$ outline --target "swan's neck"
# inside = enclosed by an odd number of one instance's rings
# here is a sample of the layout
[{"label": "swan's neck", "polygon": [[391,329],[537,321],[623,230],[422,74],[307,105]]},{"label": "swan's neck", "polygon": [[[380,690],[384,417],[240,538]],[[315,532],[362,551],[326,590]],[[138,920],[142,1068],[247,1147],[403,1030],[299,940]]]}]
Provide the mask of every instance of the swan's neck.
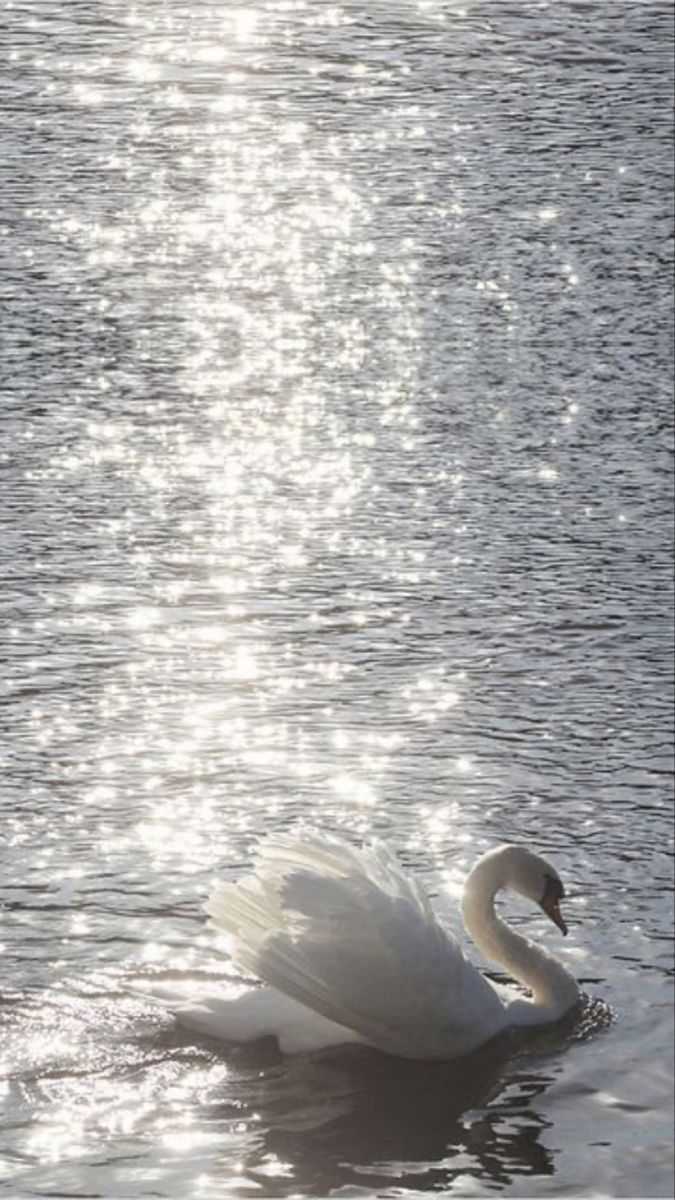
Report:
[{"label": "swan's neck", "polygon": [[525,937],[516,933],[497,916],[494,904],[496,893],[506,885],[498,870],[497,863],[488,859],[479,861],[468,877],[462,901],[462,909],[466,928],[476,945],[489,960],[503,967],[505,971],[532,993],[531,1001],[514,1002],[518,1024],[537,1024],[555,1021],[571,1008],[579,998],[578,984],[559,961]]}]

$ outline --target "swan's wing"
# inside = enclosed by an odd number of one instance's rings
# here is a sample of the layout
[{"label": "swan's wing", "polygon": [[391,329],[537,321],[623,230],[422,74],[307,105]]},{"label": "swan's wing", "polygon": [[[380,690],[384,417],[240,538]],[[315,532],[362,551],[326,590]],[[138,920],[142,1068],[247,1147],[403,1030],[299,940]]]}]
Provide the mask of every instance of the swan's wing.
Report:
[{"label": "swan's wing", "polygon": [[275,837],[262,843],[254,874],[235,884],[220,885],[205,906],[217,927],[232,936],[234,962],[293,999],[388,1051],[413,1057],[441,1057],[460,1053],[492,1035],[490,1023],[503,1008],[492,988],[466,960],[456,939],[439,923],[423,890],[402,874],[393,856],[381,845],[359,851],[334,839],[303,836],[303,840]]}]

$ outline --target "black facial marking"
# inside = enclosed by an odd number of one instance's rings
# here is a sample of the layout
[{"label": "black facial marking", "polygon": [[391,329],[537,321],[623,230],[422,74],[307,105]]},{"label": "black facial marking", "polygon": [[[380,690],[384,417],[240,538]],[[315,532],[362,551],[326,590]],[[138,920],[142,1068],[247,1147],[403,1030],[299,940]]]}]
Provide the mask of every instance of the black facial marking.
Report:
[{"label": "black facial marking", "polygon": [[565,896],[564,888],[560,880],[547,873],[545,877],[546,881],[545,890],[542,902],[559,902]]}]

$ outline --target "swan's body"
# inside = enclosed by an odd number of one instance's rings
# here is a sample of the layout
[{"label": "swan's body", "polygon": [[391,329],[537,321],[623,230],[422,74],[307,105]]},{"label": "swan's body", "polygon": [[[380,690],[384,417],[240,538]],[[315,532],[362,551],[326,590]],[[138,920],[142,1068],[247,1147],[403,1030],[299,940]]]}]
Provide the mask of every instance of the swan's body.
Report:
[{"label": "swan's body", "polygon": [[553,1023],[576,1004],[579,994],[576,982],[558,961],[504,924],[495,912],[494,897],[505,886],[538,902],[565,933],[557,902],[564,892],[556,872],[542,858],[515,846],[503,846],[481,857],[467,879],[461,906],[467,930],[489,959],[500,964],[533,994],[530,1000],[514,989],[496,986],[468,962],[456,938],[439,922],[423,889],[403,874],[393,856],[381,845],[358,850],[334,838],[305,835],[300,838],[272,837],[261,843],[254,873],[234,884],[219,885],[205,906],[216,927],[230,936],[234,963],[267,984],[233,1000],[215,999],[177,1012],[178,1021],[212,1036],[239,1041],[272,1034],[287,1053],[347,1042],[361,1042],[400,1056],[422,1059],[446,1059],[464,1054],[509,1027]]}]

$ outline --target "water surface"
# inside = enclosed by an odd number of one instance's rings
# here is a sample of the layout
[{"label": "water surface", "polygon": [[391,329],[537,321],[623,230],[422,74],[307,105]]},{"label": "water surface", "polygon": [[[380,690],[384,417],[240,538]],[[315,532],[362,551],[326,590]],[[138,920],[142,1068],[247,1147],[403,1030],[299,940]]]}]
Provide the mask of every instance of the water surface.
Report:
[{"label": "water surface", "polygon": [[[1,911],[2,915],[0,1190],[9,1197],[422,1196],[672,1196],[672,494],[671,147],[672,5],[664,2],[322,2],[33,4],[4,5],[0,94],[7,119],[0,162],[3,246],[0,542],[3,630]],[[414,1065],[363,1052],[282,1059],[273,1046],[225,1047],[178,1034],[164,1011],[128,990],[136,978],[225,985],[232,973],[200,910],[213,881],[240,875],[260,834],[305,820],[352,838],[385,837],[455,923],[460,882],[480,851],[509,838],[551,855],[569,887],[567,940],[517,902],[510,916],[566,960],[589,997],[580,1016],[558,1029],[491,1047],[467,1063]]]}]

